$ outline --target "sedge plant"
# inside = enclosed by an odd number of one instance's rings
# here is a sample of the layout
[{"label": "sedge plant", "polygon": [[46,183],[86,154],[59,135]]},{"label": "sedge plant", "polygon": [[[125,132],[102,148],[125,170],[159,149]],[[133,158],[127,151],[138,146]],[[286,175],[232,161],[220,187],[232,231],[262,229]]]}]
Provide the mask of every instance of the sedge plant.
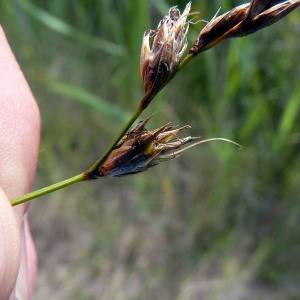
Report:
[{"label": "sedge plant", "polygon": [[[171,7],[168,13],[160,22],[156,30],[147,30],[143,35],[140,59],[140,71],[144,87],[145,93],[136,110],[107,151],[87,170],[77,175],[65,180],[30,193],[10,201],[13,206],[83,181],[88,181],[104,177],[120,177],[145,171],[158,164],[178,157],[186,149],[202,143],[214,140],[222,140],[238,145],[238,144],[224,138],[215,138],[202,140],[198,137],[178,138],[178,133],[189,128],[188,125],[178,128],[171,126],[167,124],[152,131],[147,130],[146,126],[151,116],[139,122],[130,130],[132,126],[159,92],[165,87],[184,66],[199,54],[215,46],[225,39],[249,35],[278,21],[296,8],[300,6],[300,0],[290,0],[281,2],[270,0],[253,0],[249,3],[242,4],[219,16],[218,12],[203,28],[194,42],[191,46],[187,55],[185,55],[188,44],[187,37],[189,26],[198,22],[196,18],[197,13],[191,13],[191,2],[188,3],[182,13],[177,7]],[[184,146],[190,142],[190,146]]]}]

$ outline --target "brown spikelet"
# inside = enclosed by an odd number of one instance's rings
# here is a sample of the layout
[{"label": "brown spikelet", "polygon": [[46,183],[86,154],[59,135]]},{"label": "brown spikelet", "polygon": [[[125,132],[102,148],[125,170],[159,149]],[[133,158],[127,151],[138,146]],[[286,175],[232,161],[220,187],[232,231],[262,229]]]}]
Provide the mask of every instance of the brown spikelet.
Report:
[{"label": "brown spikelet", "polygon": [[249,3],[241,5],[218,17],[215,16],[202,30],[190,49],[190,53],[196,55],[216,45],[227,38],[240,37],[249,35],[278,21],[299,6],[300,6],[300,0],[291,0],[278,3],[278,0],[253,0]]},{"label": "brown spikelet", "polygon": [[232,28],[238,24],[246,18],[248,9],[250,5],[248,4],[243,4],[218,17],[215,16],[203,29],[200,33],[198,37],[193,44],[190,49],[190,53],[198,54],[201,50],[211,48],[225,38],[226,38],[226,33]]},{"label": "brown spikelet", "polygon": [[252,18],[249,17],[240,24],[236,28],[232,28],[230,32],[228,33],[228,37],[232,38],[235,37],[239,37],[249,35],[259,30],[269,26],[278,21],[295,9],[300,6],[300,1],[286,1],[281,3],[280,3],[271,7]]},{"label": "brown spikelet", "polygon": [[165,85],[176,71],[178,66],[187,47],[187,35],[189,24],[187,20],[191,6],[191,1],[186,6],[182,14],[176,6],[171,8],[168,15],[161,20],[156,30],[147,30],[144,34],[142,44],[140,59],[140,69],[141,75],[144,85],[146,97],[142,101],[141,105],[142,109],[145,109],[153,98]]},{"label": "brown spikelet", "polygon": [[154,166],[162,162],[174,159],[180,155],[174,152],[187,143],[199,140],[198,137],[177,138],[177,134],[181,131],[191,127],[187,125],[179,128],[175,128],[169,125],[165,125],[153,131],[148,131],[145,127],[150,118],[150,117],[145,120],[141,121],[130,131],[126,134],[115,150],[113,150],[103,164],[99,167],[97,175],[99,177],[120,177],[134,174],[145,171]]}]

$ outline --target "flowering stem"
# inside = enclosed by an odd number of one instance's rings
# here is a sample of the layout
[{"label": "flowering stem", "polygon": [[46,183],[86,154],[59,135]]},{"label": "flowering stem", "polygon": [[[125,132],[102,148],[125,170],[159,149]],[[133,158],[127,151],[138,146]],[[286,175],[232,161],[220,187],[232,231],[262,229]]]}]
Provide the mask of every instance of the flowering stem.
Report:
[{"label": "flowering stem", "polygon": [[86,180],[85,174],[83,173],[81,174],[80,174],[70,178],[57,183],[46,187],[35,191],[20,197],[11,200],[11,205],[14,206],[25,202],[30,200],[44,195],[50,193],[68,186],[82,181]]},{"label": "flowering stem", "polygon": [[[83,173],[62,181],[38,190],[27,194],[23,196],[11,200],[11,205],[14,206],[55,191],[66,187],[82,181],[92,180],[97,178],[98,169],[104,162],[111,153],[114,150],[118,143],[126,133],[148,105],[154,96],[152,93],[149,93],[144,96],[140,103],[139,107],[121,131],[116,139],[110,147],[87,171]],[[169,81],[196,55],[192,53],[186,56],[181,62],[178,69],[170,79]]]},{"label": "flowering stem", "polygon": [[[116,139],[110,147],[87,171],[83,173],[62,181],[57,183],[38,190],[27,194],[23,196],[11,200],[11,205],[14,206],[55,191],[61,189],[79,182],[89,180],[96,179],[98,176],[98,169],[104,162],[111,153],[116,147],[118,143],[126,133],[148,105],[154,96],[152,93],[150,93],[145,95],[142,99],[138,108],[124,127]],[[196,55],[192,54],[188,54],[181,62],[177,71],[174,75],[192,59]]]}]

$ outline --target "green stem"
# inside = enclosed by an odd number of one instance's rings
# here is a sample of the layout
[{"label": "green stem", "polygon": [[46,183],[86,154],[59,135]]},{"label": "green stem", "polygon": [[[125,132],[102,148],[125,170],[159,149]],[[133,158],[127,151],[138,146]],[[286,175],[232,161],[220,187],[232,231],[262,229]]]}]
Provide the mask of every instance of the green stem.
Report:
[{"label": "green stem", "polygon": [[44,195],[55,191],[71,185],[82,181],[86,180],[85,174],[83,173],[81,174],[80,174],[70,178],[57,183],[46,187],[35,191],[20,197],[11,200],[11,205],[14,206],[25,202],[30,200]]},{"label": "green stem", "polygon": [[189,61],[195,57],[197,56],[193,53],[189,53],[180,63],[179,65],[176,73],[178,73]]}]

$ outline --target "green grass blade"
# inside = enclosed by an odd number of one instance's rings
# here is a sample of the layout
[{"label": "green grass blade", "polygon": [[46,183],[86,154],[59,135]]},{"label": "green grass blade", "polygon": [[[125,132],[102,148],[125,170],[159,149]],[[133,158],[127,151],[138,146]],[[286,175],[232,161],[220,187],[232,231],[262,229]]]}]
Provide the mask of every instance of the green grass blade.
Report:
[{"label": "green grass blade", "polygon": [[123,124],[128,121],[131,115],[129,112],[123,109],[116,105],[112,104],[107,101],[76,86],[67,83],[63,83],[54,79],[46,78],[44,82],[51,90],[78,102],[88,107],[96,110],[100,112],[106,116]]},{"label": "green grass blade", "polygon": [[55,16],[40,8],[28,1],[24,0],[25,1],[16,2],[19,6],[31,16],[50,29],[64,35],[80,41],[92,47],[94,47],[111,55],[119,56],[123,56],[126,49],[122,46],[100,38],[92,36],[84,32],[73,27]]},{"label": "green grass blade", "polygon": [[287,105],[285,110],[282,116],[279,126],[279,132],[282,136],[283,135],[290,133],[295,123],[297,116],[299,112],[300,102],[300,88],[298,87],[289,100],[288,102],[287,100]]}]

